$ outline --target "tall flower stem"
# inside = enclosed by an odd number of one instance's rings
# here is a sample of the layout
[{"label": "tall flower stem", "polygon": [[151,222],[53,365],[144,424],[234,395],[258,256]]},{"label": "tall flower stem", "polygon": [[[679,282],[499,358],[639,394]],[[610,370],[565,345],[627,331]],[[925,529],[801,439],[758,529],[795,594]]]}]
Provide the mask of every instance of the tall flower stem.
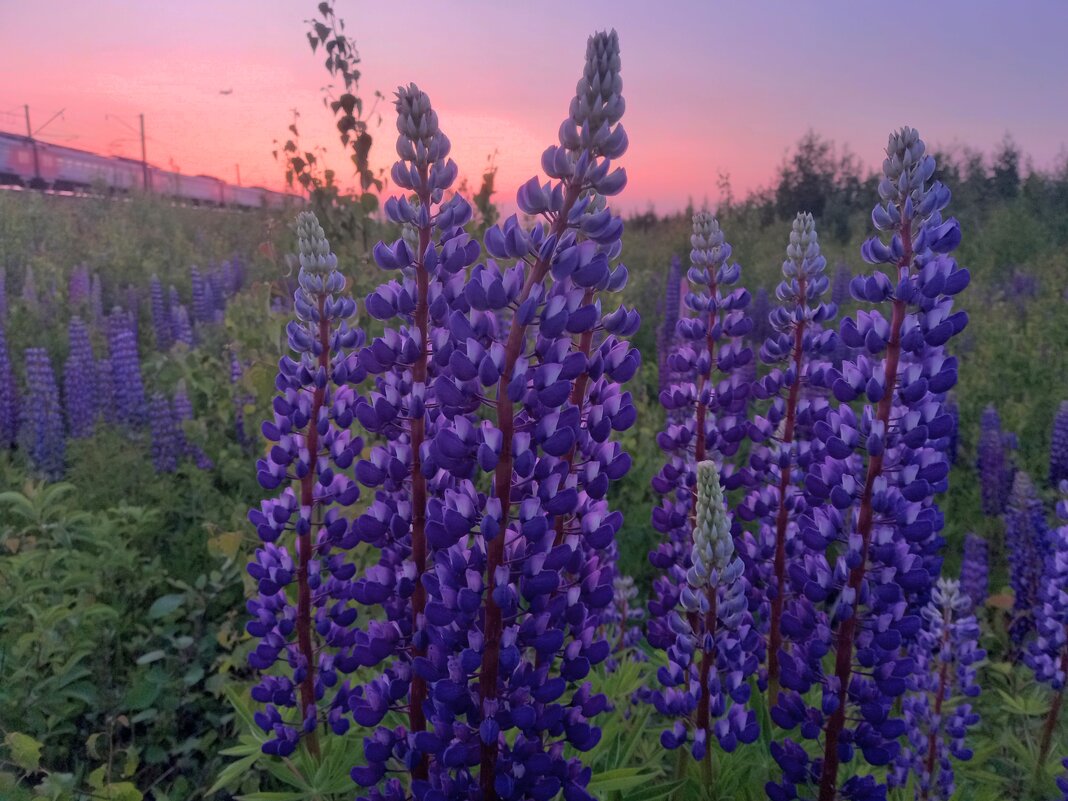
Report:
[{"label": "tall flower stem", "polygon": [[[937,728],[932,728],[928,735],[928,748],[926,758],[926,776],[934,776],[942,717],[942,710],[946,696],[946,691],[950,662],[944,659],[939,669],[939,675],[937,688],[933,706],[933,720],[938,721]],[[950,647],[951,633],[951,607],[947,606],[944,610],[943,619],[942,650],[946,650]],[[924,785],[921,790],[920,801],[927,801],[929,797],[930,785]]]},{"label": "tall flower stem", "polygon": [[[487,700],[496,699],[499,673],[500,644],[503,628],[502,611],[493,598],[496,570],[504,563],[504,547],[510,515],[513,468],[512,440],[515,432],[514,405],[506,392],[524,344],[527,326],[513,319],[505,349],[505,358],[497,393],[497,425],[502,437],[501,453],[495,469],[494,492],[501,508],[501,520],[498,534],[487,544],[487,583],[485,593],[485,633],[479,683],[479,697],[484,712]],[[479,779],[484,801],[496,801],[495,777],[498,747],[496,742],[489,744],[482,742]],[[568,217],[581,191],[581,182],[572,182],[549,235],[558,239],[567,227]],[[552,253],[535,262],[516,302],[517,307],[527,300],[534,286],[544,281],[549,269]]]},{"label": "tall flower stem", "polygon": [[[420,620],[425,612],[427,596],[422,577],[426,571],[427,551],[426,532],[427,481],[423,473],[421,452],[425,437],[425,413],[413,416],[411,425],[412,471],[412,530],[411,537],[412,557],[415,567],[415,583],[412,600],[413,657],[425,656],[425,648],[419,635]],[[419,227],[419,250],[415,259],[417,290],[415,321],[419,338],[419,351],[412,368],[413,385],[425,387],[428,371],[429,276],[425,264],[425,255],[430,243],[431,228],[429,224]],[[412,676],[409,703],[409,730],[413,733],[424,731],[426,727],[424,704],[427,698],[427,685],[423,677],[415,671]],[[428,755],[424,753],[412,768],[413,779],[424,780],[428,777]],[[419,193],[420,204],[425,208],[429,208],[431,197],[428,189]],[[422,187],[428,186],[427,166],[423,164],[419,168]]]},{"label": "tall flower stem", "polygon": [[[857,624],[857,613],[868,560],[874,515],[872,503],[875,483],[882,474],[884,458],[881,454],[869,457],[867,472],[860,503],[857,526],[862,541],[860,561],[850,572],[847,586],[853,591],[852,614],[841,624],[835,645],[836,651],[835,670],[839,703],[832,715],[826,730],[823,765],[820,781],[819,801],[832,801],[836,798],[839,761],[838,741],[846,719],[846,701],[851,676]],[[901,351],[901,330],[906,312],[905,300],[894,299],[883,381],[885,392],[878,405],[877,416],[884,431],[888,430],[890,413],[897,382],[898,365]],[[907,277],[913,256],[910,221],[906,217],[901,228],[903,254],[897,263],[899,280]]]},{"label": "tall flower stem", "polygon": [[[312,528],[306,535],[297,535],[299,560],[297,580],[298,584],[297,625],[298,645],[307,669],[300,686],[302,715],[306,716],[309,709],[316,706],[315,685],[315,672],[316,658],[311,632],[312,602],[309,581],[309,567],[313,549],[312,538],[315,522],[313,518]],[[312,407],[307,437],[307,448],[310,461],[314,464],[319,452],[319,437],[317,425],[325,396],[325,385],[316,387],[313,393]],[[318,362],[325,374],[329,369],[330,347],[330,329],[325,307],[325,296],[320,294],[318,301],[318,336],[320,351]],[[312,469],[301,480],[301,504],[312,514],[314,510],[314,488],[317,477]],[[317,759],[321,756],[316,728],[306,734],[307,750]]]},{"label": "tall flower stem", "polygon": [[[794,462],[791,457],[790,463],[782,468],[779,486],[779,506],[776,519],[776,538],[774,564],[775,593],[771,602],[769,629],[768,660],[768,696],[770,705],[774,705],[778,699],[780,669],[779,652],[782,642],[781,623],[784,599],[786,554],[786,532],[789,518],[786,501]],[[800,393],[805,321],[801,320],[795,328],[792,358],[795,370],[795,379],[788,395],[782,444],[789,450],[793,442],[797,407]],[[807,282],[803,274],[798,277],[798,296],[805,298]]]}]

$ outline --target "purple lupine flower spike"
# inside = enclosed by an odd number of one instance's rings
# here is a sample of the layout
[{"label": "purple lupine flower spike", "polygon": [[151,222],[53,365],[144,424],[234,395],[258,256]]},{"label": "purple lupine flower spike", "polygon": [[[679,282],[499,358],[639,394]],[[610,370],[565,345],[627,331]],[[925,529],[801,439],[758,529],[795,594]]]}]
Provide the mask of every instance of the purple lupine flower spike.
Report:
[{"label": "purple lupine flower spike", "polygon": [[151,456],[156,473],[174,473],[177,469],[179,460],[182,455],[183,447],[180,429],[171,404],[162,393],[153,393],[149,400],[149,420],[151,436]]},{"label": "purple lupine flower spike", "polygon": [[[739,487],[746,476],[727,463],[747,434],[746,406],[752,383],[743,376],[754,354],[741,340],[753,330],[745,311],[750,297],[743,288],[729,289],[740,278],[740,265],[730,261],[732,251],[715,219],[705,212],[694,215],[687,307],[695,315],[678,321],[679,344],[668,362],[677,380],[660,398],[669,411],[667,426],[657,440],[669,459],[651,483],[664,498],[653,513],[653,524],[666,538],[648,558],[665,573],[655,580],[647,637],[652,646],[668,651],[668,666],[657,673],[661,687],[649,696],[658,711],[676,720],[660,739],[664,747],[677,748],[689,743],[691,755],[711,768],[713,740],[729,752],[740,742],[751,742],[759,734],[754,714],[744,707],[749,693],[748,677],[757,671],[763,646],[747,605],[748,579],[742,575],[743,561],[736,557],[717,566],[715,581],[709,581],[706,527],[698,516],[700,501],[694,490],[704,484],[706,492]],[[716,538],[721,556],[734,548],[730,533],[722,533]],[[728,524],[725,509],[717,531]],[[713,453],[722,465],[707,459]]]},{"label": "purple lupine flower spike", "polygon": [[992,516],[1003,514],[1005,510],[1012,490],[1015,468],[1008,451],[1011,440],[1002,430],[1000,418],[996,409],[992,406],[987,406],[981,414],[978,447],[977,468],[979,473],[982,507],[983,513]]},{"label": "purple lupine flower spike", "polygon": [[0,317],[0,449],[11,449],[15,444],[18,430],[19,410],[19,402],[18,389],[7,344],[4,321]]},{"label": "purple lupine flower spike", "polygon": [[68,283],[68,304],[73,308],[82,307],[89,303],[91,290],[91,279],[89,270],[87,265],[83,263],[72,268]]},{"label": "purple lupine flower spike", "polygon": [[198,267],[194,265],[190,270],[192,307],[192,316],[197,324],[207,324],[213,322],[212,304],[209,295],[209,287]]},{"label": "purple lupine flower spike", "polygon": [[731,753],[739,743],[752,743],[760,733],[754,712],[745,709],[749,694],[748,678],[755,670],[751,640],[755,635],[745,599],[748,588],[742,560],[735,554],[729,514],[726,510],[718,465],[709,459],[696,465],[696,506],[693,517],[692,544],[688,568],[679,597],[679,608],[670,611],[667,622],[677,639],[668,649],[668,665],[657,672],[661,688],[651,694],[651,701],[659,713],[674,720],[672,727],[661,734],[661,744],[672,750],[691,742],[690,751],[695,760],[711,763],[711,745],[714,738],[723,750]]},{"label": "purple lupine flower spike", "polygon": [[1059,487],[1062,497],[1057,506],[1057,513],[1063,525],[1050,533],[1048,554],[1045,559],[1038,600],[1034,610],[1036,637],[1030,642],[1024,658],[1026,663],[1034,672],[1036,681],[1047,684],[1054,693],[1043,728],[1039,748],[1038,765],[1044,765],[1049,755],[1063,705],[1068,679],[1068,481],[1063,481]]},{"label": "purple lupine flower spike", "polygon": [[154,334],[157,349],[163,352],[169,350],[174,341],[171,319],[166,304],[162,285],[158,277],[153,275],[150,282],[150,308]]},{"label": "purple lupine flower spike", "polygon": [[846,301],[850,299],[850,284],[853,278],[853,272],[849,265],[843,262],[839,262],[836,266],[833,281],[831,287],[831,301],[836,307],[840,308]]},{"label": "purple lupine flower spike", "polygon": [[963,559],[961,569],[961,588],[965,595],[971,600],[973,608],[977,613],[981,609],[987,598],[989,569],[988,560],[988,544],[984,538],[973,533],[965,534]]},{"label": "purple lupine flower spike", "polygon": [[658,331],[658,369],[659,391],[664,393],[671,384],[671,375],[668,366],[668,357],[673,349],[676,337],[676,329],[680,311],[682,273],[681,264],[677,256],[672,257],[667,275],[664,299],[663,321]]},{"label": "purple lupine flower spike", "polygon": [[861,249],[866,262],[887,268],[852,278],[850,290],[856,301],[877,306],[842,320],[838,334],[854,352],[840,366],[813,371],[812,384],[832,393],[838,404],[812,431],[826,449],[826,457],[805,475],[807,511],[801,518],[799,535],[808,550],[794,572],[803,597],[790,621],[791,649],[784,652],[780,695],[771,717],[781,727],[822,742],[817,760],[790,738],[771,747],[783,777],[765,788],[773,801],[815,797],[820,801],[885,798],[885,789],[874,776],[856,775],[840,783],[840,767],[860,753],[869,765],[887,765],[897,758],[905,725],[892,712],[916,664],[908,651],[920,631],[920,611],[931,598],[932,578],[939,571],[942,517],[933,498],[945,489],[949,466],[944,447],[953,422],[944,407],[945,395],[956,383],[958,365],[943,346],[967,325],[967,314],[953,311],[953,297],[969,284],[969,276],[949,255],[961,241],[958,222],[941,216],[951,194],[940,182],[930,183],[936,165],[916,131],[906,127],[890,136],[872,222],[889,238],[871,237]]},{"label": "purple lupine flower spike", "polygon": [[[374,761],[352,772],[371,798],[401,798],[403,791],[387,770],[411,771],[413,794],[451,799],[551,798],[587,799],[590,772],[576,755],[593,747],[601,734],[592,721],[608,702],[584,680],[612,651],[602,632],[613,597],[615,538],[623,519],[605,500],[610,483],[625,474],[631,461],[611,436],[635,422],[633,399],[620,387],[637,369],[640,358],[624,339],[638,327],[637,313],[621,307],[605,313],[600,304],[626,284],[626,269],[612,264],[621,249],[622,221],[606,207],[606,198],[623,190],[625,174],[611,163],[626,150],[618,43],[615,34],[598,34],[589,40],[586,66],[557,145],[542,154],[549,183],[531,180],[518,190],[518,206],[535,222],[526,228],[516,215],[486,231],[484,245],[491,259],[464,272],[479,252],[454,230],[471,212],[464,206],[390,199],[386,214],[413,227],[415,236],[375,248],[376,262],[406,278],[383,285],[367,300],[370,313],[387,319],[419,314],[420,251],[426,271],[430,349],[425,395],[413,375],[421,355],[422,325],[392,327],[359,356],[379,375],[374,394],[356,409],[362,422],[389,440],[356,469],[379,491],[360,528],[381,550],[381,560],[360,590],[368,595],[381,591],[390,625],[369,633],[392,660],[353,704],[357,721],[379,723],[394,701],[409,713],[408,728],[377,728],[364,744]],[[456,168],[448,161],[423,173],[418,161],[442,159],[444,145],[419,141],[438,130],[423,94],[405,91],[394,183],[418,195],[428,179],[453,182]],[[410,455],[401,448],[405,426],[428,423],[420,458],[427,487],[425,613],[420,621],[409,604],[414,565],[414,493],[408,493]],[[418,678],[426,684],[425,731],[411,731]],[[398,556],[413,569],[390,576]],[[434,235],[427,250],[422,229]]]},{"label": "purple lupine flower spike", "polygon": [[[340,509],[357,501],[360,488],[345,474],[362,448],[362,440],[351,433],[355,395],[352,387],[366,376],[351,350],[362,345],[362,331],[348,326],[356,311],[355,302],[343,293],[346,284],[320,225],[312,212],[301,212],[297,222],[300,270],[294,306],[298,317],[287,325],[288,343],[297,358],[283,357],[279,362],[273,420],[263,423],[263,434],[272,444],[265,458],[257,462],[257,475],[262,488],[281,491],[248,512],[262,542],[247,570],[258,584],[258,595],[247,604],[251,617],[245,628],[260,641],[248,661],[262,675],[251,696],[266,707],[254,715],[257,723],[268,735],[263,752],[283,756],[291,754],[303,738],[311,755],[319,757],[319,724],[323,716],[337,732],[348,697],[347,683],[338,684],[338,669],[350,672],[361,662],[352,626],[357,611],[349,604],[355,567],[346,553],[357,541]],[[277,662],[290,667],[284,674],[266,673]]]},{"label": "purple lupine flower spike", "polygon": [[147,407],[136,340],[125,319],[125,315],[112,314],[110,320],[120,320],[111,326],[109,341],[110,360],[113,373],[113,385],[115,412],[115,420],[121,424],[136,428],[143,426],[147,421]]},{"label": "purple lupine flower spike", "polygon": [[970,700],[978,697],[980,688],[976,680],[976,664],[985,658],[985,651],[978,647],[979,625],[971,610],[972,603],[956,580],[940,578],[922,615],[924,625],[912,649],[915,669],[902,705],[906,727],[906,743],[890,771],[889,786],[905,786],[912,775],[915,801],[949,801],[955,790],[953,760],[969,761],[973,754],[965,739],[968,730],[980,722]]},{"label": "purple lupine flower spike", "polygon": [[47,480],[56,481],[62,477],[65,467],[65,438],[59,392],[53,370],[47,352],[42,348],[28,348],[25,352],[27,389],[22,406],[18,440],[20,449],[25,453],[34,472]]},{"label": "purple lupine flower spike", "polygon": [[[357,601],[383,605],[394,633],[388,638],[380,638],[373,664],[386,663],[376,682],[389,681],[398,695],[393,700],[406,705],[407,727],[387,730],[380,727],[369,740],[385,740],[394,746],[368,752],[382,756],[353,771],[353,778],[364,787],[377,784],[386,773],[389,759],[400,759],[410,770],[415,784],[429,781],[431,746],[444,744],[428,738],[428,686],[432,677],[412,667],[428,661],[428,646],[437,635],[431,627],[437,621],[427,611],[429,574],[434,571],[434,550],[474,514],[478,497],[468,484],[453,481],[432,454],[436,443],[453,435],[443,414],[447,402],[455,402],[459,389],[450,392],[451,334],[447,325],[450,313],[463,313],[463,272],[478,258],[481,248],[461,228],[472,215],[468,202],[458,195],[445,198],[459,170],[450,157],[451,144],[426,93],[413,84],[396,90],[398,160],[391,170],[397,185],[415,197],[390,197],[384,205],[388,217],[403,226],[404,237],[391,244],[379,242],[373,252],[379,268],[400,274],[367,297],[368,312],[386,323],[384,334],[359,354],[360,362],[377,378],[372,392],[360,401],[355,413],[364,427],[386,440],[355,467],[358,480],[375,491],[375,501],[356,524],[363,540],[380,551],[379,561],[358,586]],[[388,708],[372,684],[353,710],[362,725],[377,725]],[[455,355],[457,367],[469,381],[466,359],[467,341]],[[445,533],[441,531],[442,514],[449,518]],[[447,397],[438,399],[439,387]]]},{"label": "purple lupine flower spike", "polygon": [[1049,481],[1052,486],[1057,486],[1063,481],[1068,480],[1068,400],[1061,402],[1053,424],[1050,448]]},{"label": "purple lupine flower spike", "polygon": [[801,546],[796,539],[797,519],[806,511],[801,479],[811,465],[823,459],[823,444],[812,433],[817,424],[825,421],[829,407],[825,396],[809,392],[812,373],[826,366],[826,358],[835,351],[835,332],[822,326],[836,315],[836,305],[820,301],[827,291],[826,261],[821,252],[813,215],[800,212],[793,222],[776,296],[780,304],[767,314],[771,330],[760,350],[761,360],[774,368],[752,388],[759,398],[774,398],[766,417],[756,417],[751,424],[750,437],[757,443],[771,442],[771,446],[755,445],[749,459],[752,472],[765,480],[751,493],[740,511],[744,515],[763,518],[757,538],[746,536],[748,554],[752,565],[750,581],[768,586],[768,592],[759,592],[767,622],[769,698],[773,703],[778,694],[780,675],[780,652],[783,647],[782,620],[789,595],[787,561],[794,562]]},{"label": "purple lupine flower spike", "polygon": [[1013,616],[1009,631],[1017,647],[1024,643],[1035,629],[1036,613],[1041,604],[1040,598],[1044,566],[1050,554],[1051,535],[1047,522],[1044,505],[1027,473],[1018,470],[1015,475],[1005,514],[1005,548],[1009,563],[1010,583],[1014,592]]},{"label": "purple lupine flower spike", "polygon": [[72,438],[82,438],[90,436],[93,432],[99,412],[96,388],[96,366],[88,329],[84,322],[78,317],[73,317],[69,324],[69,353],[64,369],[64,407],[68,431]]}]

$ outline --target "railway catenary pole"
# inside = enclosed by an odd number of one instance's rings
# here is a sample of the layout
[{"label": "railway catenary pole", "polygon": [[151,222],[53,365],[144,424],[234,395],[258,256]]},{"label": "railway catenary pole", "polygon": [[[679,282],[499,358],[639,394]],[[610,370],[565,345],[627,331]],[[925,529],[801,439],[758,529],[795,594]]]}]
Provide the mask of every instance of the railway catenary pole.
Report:
[{"label": "railway catenary pole", "polygon": [[27,136],[30,142],[33,154],[34,170],[34,177],[36,184],[41,182],[39,158],[36,140],[33,138],[32,125],[31,127],[29,104],[24,105]]},{"label": "railway catenary pole", "polygon": [[149,178],[147,161],[144,120],[144,114],[139,114],[140,122],[140,132],[142,156],[143,188],[147,193],[149,190]]}]

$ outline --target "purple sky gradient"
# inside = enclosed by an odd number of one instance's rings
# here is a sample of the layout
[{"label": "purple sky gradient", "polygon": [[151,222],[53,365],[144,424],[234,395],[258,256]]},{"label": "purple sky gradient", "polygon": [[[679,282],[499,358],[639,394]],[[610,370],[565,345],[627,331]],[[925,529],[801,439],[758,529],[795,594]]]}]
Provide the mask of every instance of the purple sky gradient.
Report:
[{"label": "purple sky gradient", "polygon": [[[615,26],[621,37],[630,150],[623,161],[631,177],[625,208],[667,211],[717,196],[716,175],[729,172],[737,196],[770,182],[789,147],[809,128],[850,147],[866,164],[878,163],[888,131],[903,124],[917,126],[931,144],[944,148],[969,144],[989,151],[1008,131],[1042,169],[1061,162],[1068,137],[1068,3],[1058,0],[1015,3],[901,0],[891,3],[826,0],[816,3],[758,2],[497,2],[468,0],[438,3],[337,0],[337,11],[357,40],[364,65],[363,95],[414,80],[431,95],[462,171],[476,184],[488,155],[496,149],[500,188],[508,195],[537,170],[540,152],[553,139],[579,74],[586,36],[595,29]],[[293,108],[300,108],[304,144],[330,143],[333,166],[343,169],[330,118],[319,97],[328,75],[304,39],[303,20],[313,13],[315,0],[184,0],[180,3],[56,0],[44,4],[0,2],[0,129],[22,131],[22,103],[30,103],[35,127],[64,106],[67,111],[40,135],[43,139],[101,152],[139,156],[136,136],[114,117],[136,126],[136,114],[145,112],[150,161],[233,180],[237,163],[244,183],[280,187],[282,170],[271,158],[272,140],[285,136]],[[386,102],[371,161],[381,168],[393,160],[392,106]]]}]

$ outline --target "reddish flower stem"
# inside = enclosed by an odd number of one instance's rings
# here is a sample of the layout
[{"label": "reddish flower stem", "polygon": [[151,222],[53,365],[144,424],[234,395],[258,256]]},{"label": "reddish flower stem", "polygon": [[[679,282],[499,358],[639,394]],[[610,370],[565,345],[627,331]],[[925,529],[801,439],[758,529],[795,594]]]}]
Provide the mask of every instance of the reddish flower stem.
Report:
[{"label": "reddish flower stem", "polygon": [[[859,510],[857,528],[862,540],[861,558],[859,564],[849,572],[848,586],[853,592],[852,615],[840,625],[836,642],[835,674],[838,681],[838,706],[828,722],[825,734],[824,759],[820,782],[819,801],[834,801],[837,794],[837,780],[839,763],[838,742],[845,723],[848,689],[851,677],[854,647],[861,590],[867,566],[874,515],[872,504],[875,482],[882,475],[884,455],[870,456]],[[889,431],[889,418],[897,382],[901,345],[901,330],[907,307],[903,300],[895,299],[892,305],[892,314],[884,373],[884,394],[877,407],[877,419],[882,422],[885,436]],[[910,221],[904,220],[901,232],[904,252],[897,264],[899,279],[907,274],[913,257]]]},{"label": "reddish flower stem", "polygon": [[[325,399],[325,386],[314,389],[306,440],[309,463],[307,474],[301,479],[301,500],[302,508],[308,509],[312,526],[306,535],[297,537],[299,561],[297,575],[298,595],[296,629],[299,649],[307,668],[305,676],[300,685],[301,715],[302,722],[310,708],[316,708],[315,686],[316,656],[312,640],[311,609],[312,605],[309,581],[309,565],[313,551],[314,519],[316,470],[319,448],[319,439],[317,424]],[[330,352],[330,330],[325,311],[325,297],[321,294],[318,299],[318,337],[320,346],[319,365],[328,372]],[[304,735],[308,750],[316,760],[321,756],[316,728]]]},{"label": "reddish flower stem", "polygon": [[[415,586],[412,597],[412,657],[425,656],[425,650],[414,643],[426,605],[426,590],[421,580],[426,570],[427,548],[425,531],[427,496],[427,482],[422,470],[421,450],[425,437],[425,412],[411,418],[412,478],[412,525],[411,536],[412,558],[416,569]],[[413,384],[426,384],[428,372],[428,304],[429,276],[424,263],[425,254],[430,242],[430,226],[419,227],[419,251],[415,258],[417,289],[415,323],[419,333],[419,352],[412,369]],[[424,707],[427,697],[426,680],[413,671],[408,712],[410,733],[426,730]],[[412,779],[425,780],[429,775],[428,754],[422,754],[421,758],[412,768]],[[424,208],[429,208],[430,198],[427,192],[420,194],[420,201]],[[420,168],[423,186],[427,183],[426,166]]]},{"label": "reddish flower stem", "polygon": [[[501,508],[501,519],[498,534],[487,545],[487,575],[484,612],[484,642],[479,684],[480,707],[485,710],[487,700],[497,699],[499,671],[499,652],[503,626],[502,611],[493,598],[496,583],[495,572],[504,561],[504,546],[510,515],[513,468],[512,440],[514,435],[514,405],[507,393],[514,369],[523,349],[527,327],[513,319],[505,349],[505,361],[498,387],[496,404],[497,412],[497,426],[502,436],[502,446],[494,476],[494,491]],[[479,778],[483,801],[496,801],[495,777],[498,747],[496,742],[481,745]],[[558,237],[566,230],[568,216],[582,189],[578,183],[572,183],[568,187],[562,208],[558,213],[550,234]],[[551,255],[535,262],[516,302],[517,308],[527,299],[534,286],[545,280],[550,264]]]},{"label": "reddish flower stem", "polygon": [[[946,689],[949,665],[948,661],[943,660],[939,672],[939,680],[933,707],[934,711],[933,718],[939,721],[938,729],[931,730],[928,734],[928,748],[926,760],[926,773],[928,777],[933,777],[937,751],[937,744],[941,727],[941,714],[946,695]],[[951,612],[946,608],[943,618],[943,630],[942,651],[946,653],[950,638]],[[920,801],[927,801],[929,796],[929,785],[922,788]]]},{"label": "reddish flower stem", "polygon": [[[712,328],[718,322],[718,310],[710,314],[707,323],[706,345],[709,355],[709,370],[708,374],[699,385],[695,429],[697,438],[695,444],[695,466],[706,459],[707,446],[705,428],[708,404],[701,402],[700,396],[703,392],[704,380],[707,380],[711,399],[712,385],[712,375],[715,369],[715,342],[712,335]],[[700,669],[701,693],[696,714],[697,727],[707,730],[710,717],[710,699],[708,689],[708,678],[715,654],[714,643],[710,651],[705,652],[702,647],[702,659]],[[716,624],[716,602],[715,587],[707,590],[710,605],[710,609],[705,618],[705,634],[714,635]],[[696,525],[697,494],[696,487],[693,493],[691,516],[691,544],[693,529]],[[710,296],[714,298],[717,290],[714,272],[710,286]],[[696,633],[698,619],[696,614],[690,614],[690,622]],[[707,742],[706,747],[710,748],[711,744]]]},{"label": "reddish flower stem", "polygon": [[[1054,695],[1043,729],[1036,770],[1040,771],[1048,758],[1052,745],[1053,736],[1056,730],[1064,699],[1064,687]],[[1061,668],[1062,672],[1068,672],[1068,646],[1065,646],[1061,656]]]},{"label": "reddish flower stem", "polygon": [[[789,517],[786,500],[792,476],[793,458],[791,454],[790,462],[782,470],[779,486],[779,505],[776,521],[776,543],[773,568],[776,592],[771,601],[768,652],[768,690],[769,704],[774,705],[778,698],[780,669],[779,652],[782,643],[781,622],[784,601],[785,581],[786,533]],[[801,320],[795,328],[792,358],[795,372],[795,379],[788,396],[783,441],[788,451],[793,440],[796,421],[796,412],[800,393],[805,322]],[[800,297],[804,300],[807,280],[801,275],[798,280]]]}]

